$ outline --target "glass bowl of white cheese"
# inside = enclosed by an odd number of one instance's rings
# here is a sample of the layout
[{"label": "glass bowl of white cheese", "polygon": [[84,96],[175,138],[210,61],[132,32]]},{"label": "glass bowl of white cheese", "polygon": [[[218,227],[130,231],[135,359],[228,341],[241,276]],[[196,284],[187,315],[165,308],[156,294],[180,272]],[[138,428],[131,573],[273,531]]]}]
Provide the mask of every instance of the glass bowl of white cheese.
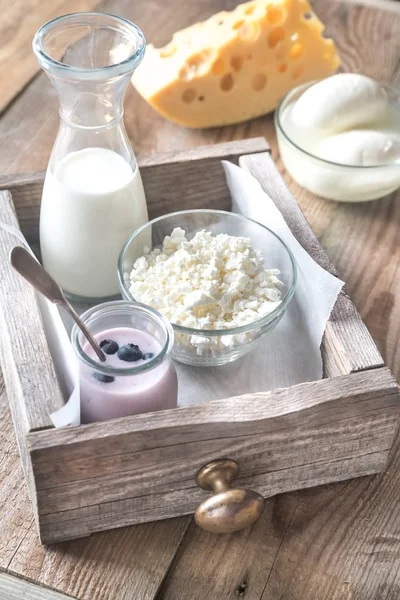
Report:
[{"label": "glass bowl of white cheese", "polygon": [[157,309],[171,322],[175,332],[175,341],[172,356],[176,361],[195,366],[217,366],[231,362],[253,350],[281,320],[294,293],[297,278],[296,263],[290,250],[276,234],[265,226],[237,214],[214,210],[190,210],[172,213],[155,219],[135,231],[124,245],[119,258],[118,271],[121,292],[124,299],[145,303]]},{"label": "glass bowl of white cheese", "polygon": [[374,200],[392,193],[400,187],[400,92],[386,85],[382,85],[363,75],[344,73],[319,81],[309,82],[294,89],[287,94],[275,112],[275,125],[280,154],[285,167],[290,175],[297,183],[311,192],[324,198],[338,201],[357,202]]}]

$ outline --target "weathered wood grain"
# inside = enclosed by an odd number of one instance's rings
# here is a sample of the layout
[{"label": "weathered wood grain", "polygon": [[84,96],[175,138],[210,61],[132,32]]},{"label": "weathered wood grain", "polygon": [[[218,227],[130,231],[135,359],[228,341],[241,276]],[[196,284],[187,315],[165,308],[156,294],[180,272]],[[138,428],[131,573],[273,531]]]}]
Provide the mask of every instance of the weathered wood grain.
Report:
[{"label": "weathered wood grain", "polygon": [[0,569],[6,569],[18,549],[21,542],[30,530],[35,530],[35,524],[26,484],[23,474],[21,462],[16,443],[14,430],[2,376],[0,371],[0,443],[2,455],[0,462],[0,505],[1,509],[0,522]]},{"label": "weathered wood grain", "polygon": [[0,572],[0,600],[68,600],[69,597],[56,591],[41,587],[15,577]]},{"label": "weathered wood grain", "polygon": [[[172,151],[144,157],[138,160],[145,190],[150,219],[172,211],[197,208],[219,208],[223,210],[229,210],[231,206],[230,194],[227,188],[221,160],[228,160],[237,164],[240,155],[267,151],[269,147],[264,137],[245,140],[234,141],[209,147],[205,146],[194,148],[189,152],[185,161],[186,152]],[[37,243],[39,236],[39,220],[40,204],[45,172],[0,177],[0,190],[7,190],[11,192],[14,204],[21,228],[29,242]]]},{"label": "weathered wood grain", "polygon": [[[0,289],[0,322],[1,326],[0,357],[10,401],[13,408],[13,415],[21,429],[27,432],[33,430],[53,426],[48,415],[64,405],[64,401],[56,377],[52,360],[43,328],[43,325],[34,290],[22,277],[13,270],[9,261],[9,253],[14,246],[21,243],[12,235],[0,228],[0,278],[2,282]],[[14,212],[11,196],[8,192],[0,192],[0,221],[19,230],[17,219]]]},{"label": "weathered wood grain", "polygon": [[115,420],[111,423],[97,423],[85,426],[31,433],[28,437],[38,497],[38,508],[41,538],[45,543],[87,535],[95,531],[128,524],[173,517],[193,512],[206,494],[195,485],[195,474],[202,465],[211,460],[227,456],[237,461],[243,471],[237,485],[256,489],[265,496],[376,472],[384,468],[399,414],[399,402],[397,385],[387,369],[376,369],[337,378],[302,384],[273,392],[247,395],[184,408]]},{"label": "weathered wood grain", "polygon": [[[3,372],[24,470],[35,517],[37,508],[37,501],[31,462],[26,452],[26,436],[29,431],[52,426],[49,414],[63,406],[64,402],[58,383],[43,327],[42,320],[33,288],[12,269],[8,259],[10,251],[17,243],[15,237],[1,229],[0,240],[0,309],[0,362]],[[11,197],[8,192],[0,192],[0,221],[17,229],[18,223],[14,210]]]},{"label": "weathered wood grain", "polygon": [[0,52],[0,79],[2,83],[0,101],[0,114],[13,99],[29,82],[40,70],[31,48],[32,38],[41,25],[48,21],[64,14],[79,11],[90,11],[99,5],[99,0],[56,0],[37,2],[37,0],[16,0],[11,4],[2,0],[0,4],[0,11],[2,15],[0,26],[0,38],[2,42]]},{"label": "weathered wood grain", "polygon": [[[274,557],[279,549],[281,538],[293,515],[290,511],[279,508],[280,497],[266,500],[266,508],[257,525],[231,535],[216,535],[201,530],[193,523],[180,547],[170,571],[158,595],[157,600],[238,600],[259,600],[265,586],[265,581],[274,564]],[[286,501],[283,506],[288,506],[290,502]],[[289,500],[290,495],[282,496]]]}]

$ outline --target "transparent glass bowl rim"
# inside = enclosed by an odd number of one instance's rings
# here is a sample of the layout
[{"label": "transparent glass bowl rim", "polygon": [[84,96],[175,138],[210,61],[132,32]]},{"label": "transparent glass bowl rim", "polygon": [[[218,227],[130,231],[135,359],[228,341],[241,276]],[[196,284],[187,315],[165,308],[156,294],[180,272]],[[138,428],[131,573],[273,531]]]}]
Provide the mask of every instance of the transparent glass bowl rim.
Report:
[{"label": "transparent glass bowl rim", "polygon": [[79,357],[89,366],[105,374],[119,376],[136,375],[154,368],[161,364],[170,353],[174,343],[174,332],[170,323],[163,315],[153,308],[147,305],[141,303],[124,300],[116,300],[103,303],[90,308],[81,315],[81,318],[89,328],[88,322],[96,318],[104,312],[110,312],[114,309],[122,311],[128,310],[145,314],[158,322],[159,325],[164,329],[166,336],[165,342],[160,352],[144,364],[133,367],[125,368],[118,368],[109,366],[103,363],[98,362],[88,356],[84,351],[79,341],[79,336],[84,335],[75,323],[71,333],[71,339],[73,346],[76,350]]},{"label": "transparent glass bowl rim", "polygon": [[[277,132],[281,133],[285,139],[290,145],[301,153],[312,158],[314,160],[326,165],[337,167],[351,171],[357,170],[372,171],[375,169],[381,169],[390,168],[396,166],[400,166],[400,159],[379,165],[351,165],[334,162],[322,158],[307,151],[291,139],[282,126],[280,118],[282,109],[288,100],[298,92],[303,91],[320,80],[316,80],[307,82],[289,91],[282,99],[275,111],[274,118],[274,122]],[[389,85],[381,84],[384,89],[391,92],[396,95],[399,95],[400,93],[397,89]]]},{"label": "transparent glass bowl rim", "polygon": [[[134,70],[136,66],[140,63],[144,54],[146,46],[146,40],[140,28],[130,21],[122,17],[108,13],[96,12],[76,12],[57,17],[41,26],[33,38],[32,46],[35,54],[41,66],[49,70],[53,67],[59,69],[65,73],[73,73],[78,76],[91,75],[103,75],[110,79],[114,74],[114,70],[116,77]],[[60,62],[54,59],[45,52],[42,45],[43,37],[50,31],[60,26],[69,27],[88,25],[93,25],[101,18],[109,19],[109,24],[104,23],[104,27],[111,27],[112,23],[129,30],[131,34],[134,33],[137,38],[138,42],[135,52],[122,61],[102,67],[88,68],[77,67]]]},{"label": "transparent glass bowl rim", "polygon": [[276,238],[289,257],[293,276],[291,284],[285,295],[278,306],[270,313],[248,324],[227,329],[211,329],[213,330],[191,328],[172,323],[173,328],[176,332],[190,335],[199,335],[209,337],[233,335],[249,332],[256,328],[264,326],[272,322],[283,313],[293,296],[295,290],[297,279],[297,268],[295,259],[291,251],[285,243],[277,234],[267,227],[254,220],[235,213],[220,210],[200,209],[193,209],[174,212],[156,218],[143,225],[132,234],[125,243],[121,251],[118,261],[118,276],[120,285],[124,292],[132,301],[136,302],[125,283],[123,266],[125,254],[130,244],[142,231],[167,218],[177,218],[184,215],[207,214],[233,217],[244,222],[250,222],[263,229]]}]

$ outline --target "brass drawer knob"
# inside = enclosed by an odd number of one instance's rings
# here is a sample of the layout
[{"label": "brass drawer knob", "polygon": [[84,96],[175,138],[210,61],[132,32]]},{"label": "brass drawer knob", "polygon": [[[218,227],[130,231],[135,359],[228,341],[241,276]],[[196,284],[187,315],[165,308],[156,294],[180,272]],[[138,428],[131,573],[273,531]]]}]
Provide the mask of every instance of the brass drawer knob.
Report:
[{"label": "brass drawer knob", "polygon": [[200,504],[195,513],[195,520],[198,526],[207,531],[217,533],[228,533],[244,529],[258,520],[264,510],[265,500],[261,495],[251,490],[241,489],[233,489],[230,484],[237,478],[239,471],[238,465],[234,460],[222,459],[209,463],[200,469],[196,476],[196,482],[202,489],[214,491],[214,495]]}]

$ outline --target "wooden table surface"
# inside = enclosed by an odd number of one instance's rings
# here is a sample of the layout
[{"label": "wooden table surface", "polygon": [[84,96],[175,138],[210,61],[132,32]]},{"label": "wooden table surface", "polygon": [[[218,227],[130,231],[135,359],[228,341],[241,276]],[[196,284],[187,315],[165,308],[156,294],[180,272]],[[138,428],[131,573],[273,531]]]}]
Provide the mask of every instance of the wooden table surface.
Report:
[{"label": "wooden table surface", "polygon": [[[0,600],[61,600],[67,597],[90,600],[306,600],[399,600],[400,594],[400,444],[397,436],[387,471],[381,475],[270,498],[262,519],[252,528],[232,535],[218,536],[197,529],[190,517],[116,530],[48,548],[40,545],[36,534],[3,385],[0,377],[1,420],[0,507]],[[400,374],[400,203],[396,195],[368,204],[343,204],[317,199],[299,188],[284,172],[277,153],[271,116],[230,127],[203,131],[190,131],[168,122],[149,108],[131,88],[127,94],[125,118],[128,132],[137,154],[265,135],[288,184],[338,270],[387,363],[397,378]],[[58,125],[57,98],[45,76],[39,73],[30,49],[31,36],[40,24],[58,14],[97,7],[97,0],[15,0],[10,4],[1,0],[0,45],[0,173],[6,174],[45,169]],[[346,0],[314,0],[313,6],[336,41],[345,70],[358,71],[392,84],[400,84],[400,4],[386,0],[369,0],[361,6]],[[166,43],[174,31],[218,10],[235,7],[235,0],[119,0],[103,3],[102,8],[133,20],[143,29],[148,40],[159,44]]]}]

